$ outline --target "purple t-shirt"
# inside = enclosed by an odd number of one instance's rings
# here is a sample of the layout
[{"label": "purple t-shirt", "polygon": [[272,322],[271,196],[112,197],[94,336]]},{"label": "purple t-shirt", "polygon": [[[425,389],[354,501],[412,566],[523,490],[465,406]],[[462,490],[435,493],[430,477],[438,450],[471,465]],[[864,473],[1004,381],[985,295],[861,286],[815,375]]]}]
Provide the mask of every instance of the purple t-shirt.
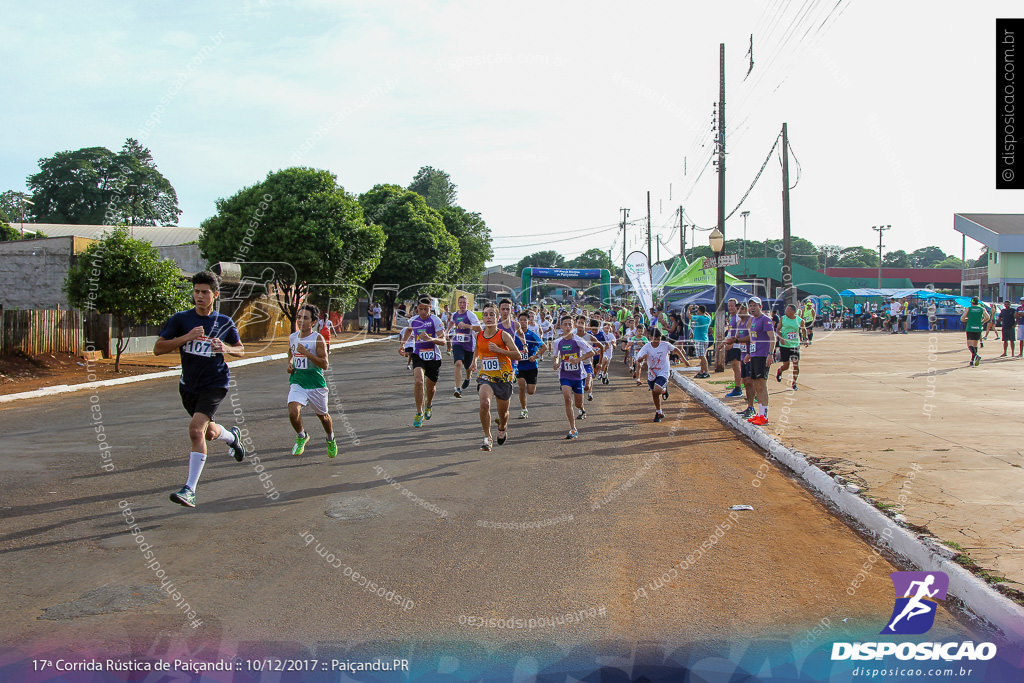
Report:
[{"label": "purple t-shirt", "polygon": [[583,362],[579,357],[591,351],[593,347],[578,336],[574,335],[568,339],[561,337],[556,340],[555,344],[560,358],[559,375],[560,379],[575,380],[585,379],[587,375]]},{"label": "purple t-shirt", "polygon": [[[453,346],[458,346],[467,351],[473,351],[475,332],[470,329],[456,329],[454,326],[451,332],[451,338]],[[480,323],[475,313],[471,311],[454,313],[452,319],[455,325],[462,323],[472,325],[479,325]]]},{"label": "purple t-shirt", "polygon": [[414,345],[414,352],[423,360],[441,360],[440,351],[432,342],[421,341],[421,338],[434,337],[440,336],[444,328],[440,319],[431,313],[425,320],[418,315],[409,320],[409,326],[412,330],[412,336],[415,340]]},{"label": "purple t-shirt", "polygon": [[771,317],[762,313],[759,317],[755,318],[752,317],[749,328],[750,332],[750,348],[749,355],[752,357],[767,357],[772,344],[767,333],[774,332],[774,326]]}]

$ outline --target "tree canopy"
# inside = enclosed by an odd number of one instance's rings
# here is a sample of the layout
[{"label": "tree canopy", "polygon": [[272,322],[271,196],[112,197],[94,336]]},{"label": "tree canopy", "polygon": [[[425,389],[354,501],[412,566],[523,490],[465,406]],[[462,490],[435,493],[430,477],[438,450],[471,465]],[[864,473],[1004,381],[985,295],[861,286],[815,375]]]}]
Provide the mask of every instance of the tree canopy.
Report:
[{"label": "tree canopy", "polygon": [[150,152],[133,139],[129,137],[118,154],[104,147],[93,147],[55,153],[53,157],[39,159],[40,172],[28,177],[27,184],[34,204],[26,207],[26,213],[37,223],[100,224],[175,225],[181,213],[174,188],[158,170]]},{"label": "tree canopy", "polygon": [[457,195],[457,186],[451,182],[449,174],[445,171],[428,166],[422,166],[410,184],[408,189],[422,196],[429,207],[439,211],[454,206]]},{"label": "tree canopy", "polygon": [[472,282],[478,280],[481,275],[486,263],[493,255],[490,230],[479,213],[467,211],[458,205],[441,209],[440,214],[446,230],[458,240],[460,257],[456,280],[460,282]]},{"label": "tree canopy", "polygon": [[243,275],[248,272],[244,263],[287,263],[292,267],[275,267],[273,278],[282,312],[293,322],[300,301],[308,294],[321,303],[332,298],[341,299],[338,305],[347,310],[355,300],[357,291],[354,286],[362,285],[380,262],[386,238],[382,229],[365,221],[361,205],[337,183],[334,175],[328,171],[297,167],[269,173],[263,182],[244,188],[231,197],[217,200],[217,214],[203,222],[199,245],[203,257],[212,262],[227,261],[243,263]]},{"label": "tree canopy", "polygon": [[188,306],[189,290],[182,279],[180,269],[172,260],[162,260],[156,248],[146,241],[131,238],[128,229],[123,226],[118,226],[79,254],[69,270],[64,283],[64,290],[71,305],[82,310],[111,315],[118,331],[115,365],[115,372],[119,371],[120,356],[130,340],[132,327],[140,323],[157,322]]},{"label": "tree canopy", "polygon": [[561,254],[554,250],[546,250],[533,253],[523,258],[514,266],[515,275],[520,275],[525,267],[551,268],[562,268],[567,267],[565,259]]}]

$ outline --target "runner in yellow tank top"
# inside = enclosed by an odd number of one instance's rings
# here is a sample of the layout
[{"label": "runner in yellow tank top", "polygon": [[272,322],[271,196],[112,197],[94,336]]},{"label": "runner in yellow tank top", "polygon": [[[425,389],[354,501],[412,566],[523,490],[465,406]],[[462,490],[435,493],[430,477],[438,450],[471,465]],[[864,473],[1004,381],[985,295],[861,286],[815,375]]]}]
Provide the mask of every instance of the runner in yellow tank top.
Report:
[{"label": "runner in yellow tank top", "polygon": [[507,438],[509,415],[509,405],[513,392],[514,373],[512,367],[512,360],[521,360],[522,356],[513,339],[508,333],[498,328],[497,311],[493,304],[487,304],[482,311],[484,329],[477,336],[474,364],[479,360],[478,391],[480,402],[480,419],[484,434],[482,449],[488,451],[492,450],[490,400],[492,396],[496,399],[498,414],[498,445],[503,444]]}]

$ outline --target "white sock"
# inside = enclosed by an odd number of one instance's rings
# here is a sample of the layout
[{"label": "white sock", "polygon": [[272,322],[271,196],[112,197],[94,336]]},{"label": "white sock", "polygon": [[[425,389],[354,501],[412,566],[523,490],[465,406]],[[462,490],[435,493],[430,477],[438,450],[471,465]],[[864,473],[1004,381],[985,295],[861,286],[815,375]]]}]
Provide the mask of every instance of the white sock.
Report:
[{"label": "white sock", "polygon": [[326,440],[329,441],[334,441],[335,439],[333,431],[331,433],[327,435]]},{"label": "white sock", "polygon": [[306,432],[303,430],[297,434],[297,437],[305,439],[307,436]]},{"label": "white sock", "polygon": [[220,428],[220,434],[214,439],[218,441],[222,441],[226,443],[230,446],[234,446],[236,441],[233,433],[226,428],[220,425],[218,425]]},{"label": "white sock", "polygon": [[768,412],[768,406],[764,405],[760,405],[759,408],[759,414],[767,418]]},{"label": "white sock", "polygon": [[194,492],[196,489],[197,483],[203,469],[207,455],[194,451],[190,453],[189,468],[189,473],[186,485]]}]

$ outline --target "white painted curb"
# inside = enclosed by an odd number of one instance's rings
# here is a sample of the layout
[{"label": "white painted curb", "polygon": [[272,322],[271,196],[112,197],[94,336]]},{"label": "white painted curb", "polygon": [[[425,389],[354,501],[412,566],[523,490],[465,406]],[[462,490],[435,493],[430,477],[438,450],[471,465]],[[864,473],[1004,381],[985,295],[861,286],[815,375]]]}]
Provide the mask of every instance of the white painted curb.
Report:
[{"label": "white painted curb", "polygon": [[[127,384],[153,379],[180,376],[180,370],[175,369],[127,377],[69,385],[65,384],[52,386],[36,390],[0,396],[0,404],[11,402],[18,400],[42,397],[90,389]],[[230,361],[226,364],[232,368],[286,358],[288,353],[278,353],[258,357],[241,359],[236,361]],[[337,344],[331,347],[331,352],[337,349],[396,339],[396,334],[387,337],[375,339],[367,339]]]},{"label": "white painted curb", "polygon": [[716,416],[721,422],[748,437],[775,459],[804,480],[818,498],[833,505],[873,535],[875,541],[923,571],[942,571],[949,576],[949,593],[961,600],[969,610],[996,628],[1012,643],[1024,642],[1024,609],[951,560],[930,537],[919,536],[902,527],[818,467],[808,462],[804,456],[791,450],[772,437],[770,433],[747,422],[719,399],[678,371],[672,371],[675,382]]}]

